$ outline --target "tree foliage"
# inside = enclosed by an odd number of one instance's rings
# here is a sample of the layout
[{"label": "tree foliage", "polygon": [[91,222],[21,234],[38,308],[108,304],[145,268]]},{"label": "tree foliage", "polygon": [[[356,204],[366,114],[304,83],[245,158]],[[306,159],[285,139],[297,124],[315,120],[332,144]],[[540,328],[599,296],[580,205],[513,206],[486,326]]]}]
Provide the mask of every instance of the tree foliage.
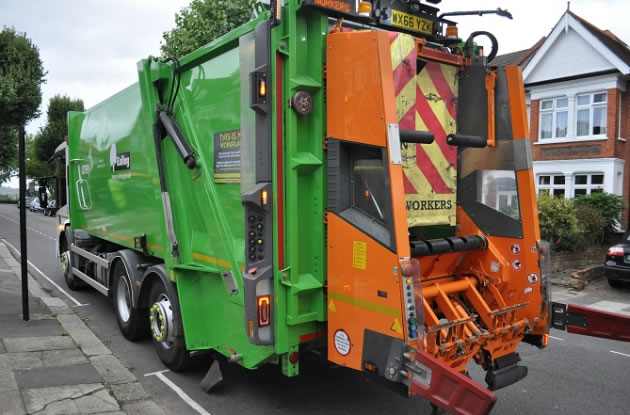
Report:
[{"label": "tree foliage", "polygon": [[47,111],[47,122],[39,131],[34,140],[34,155],[36,159],[42,162],[47,162],[52,157],[57,146],[63,142],[68,133],[66,116],[68,111],[84,111],[84,105],[82,99],[72,99],[67,96],[57,95],[50,99]]},{"label": "tree foliage", "polygon": [[170,31],[164,32],[161,48],[162,56],[167,57],[173,56],[181,57],[195,50],[213,40],[249,21],[252,17],[255,0],[193,0],[190,4],[175,15],[176,27]]},{"label": "tree foliage", "polygon": [[42,161],[37,158],[35,145],[38,135],[34,136],[30,135],[26,137],[26,160],[25,164],[26,170],[26,177],[35,180],[41,177],[49,176],[53,174],[53,167],[46,161]]},{"label": "tree foliage", "polygon": [[45,74],[38,49],[23,33],[16,32],[14,28],[4,28],[0,33],[0,184],[5,181],[15,172],[17,161],[17,129],[39,115],[38,109],[41,103],[41,85],[44,81]]},{"label": "tree foliage", "polygon": [[0,184],[4,183],[14,173],[17,162],[18,136],[17,128],[0,124]]},{"label": "tree foliage", "polygon": [[45,81],[45,74],[38,49],[24,33],[17,32],[12,28],[4,28],[0,33],[0,125],[19,126],[25,124],[39,115],[38,109],[41,103],[42,96],[40,85]]}]

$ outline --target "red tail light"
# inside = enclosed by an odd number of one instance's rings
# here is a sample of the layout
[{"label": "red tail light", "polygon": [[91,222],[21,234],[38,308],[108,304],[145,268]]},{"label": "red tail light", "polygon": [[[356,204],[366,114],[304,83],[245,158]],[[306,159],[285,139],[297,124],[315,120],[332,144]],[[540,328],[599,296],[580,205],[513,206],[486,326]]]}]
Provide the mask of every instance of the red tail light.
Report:
[{"label": "red tail light", "polygon": [[270,297],[271,296],[267,295],[257,297],[258,311],[258,326],[261,327],[269,326],[271,322],[270,303]]},{"label": "red tail light", "polygon": [[607,255],[610,256],[624,256],[624,250],[622,247],[618,246],[614,246],[610,248],[609,248],[607,252]]}]

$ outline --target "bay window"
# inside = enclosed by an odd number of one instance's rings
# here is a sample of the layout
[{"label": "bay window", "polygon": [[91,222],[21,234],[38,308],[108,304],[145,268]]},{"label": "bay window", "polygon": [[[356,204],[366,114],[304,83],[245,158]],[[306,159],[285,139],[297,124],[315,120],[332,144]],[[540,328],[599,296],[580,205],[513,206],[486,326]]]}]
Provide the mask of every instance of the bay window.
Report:
[{"label": "bay window", "polygon": [[607,94],[604,92],[597,93],[578,95],[576,100],[577,116],[577,127],[576,132],[578,137],[582,136],[597,135],[604,135],[606,132]]},{"label": "bay window", "polygon": [[571,94],[561,97],[540,99],[539,110],[539,142],[556,142],[562,142],[577,139],[600,139],[606,137],[607,129],[607,94],[604,90],[599,92]]},{"label": "bay window", "polygon": [[563,138],[567,136],[568,114],[568,99],[565,97],[547,100],[542,100],[540,104],[540,138]]}]

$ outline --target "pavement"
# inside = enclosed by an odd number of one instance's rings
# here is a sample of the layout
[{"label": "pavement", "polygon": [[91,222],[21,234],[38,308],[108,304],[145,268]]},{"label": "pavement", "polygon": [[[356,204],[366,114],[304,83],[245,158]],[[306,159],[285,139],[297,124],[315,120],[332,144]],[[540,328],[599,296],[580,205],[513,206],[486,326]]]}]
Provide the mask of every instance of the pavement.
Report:
[{"label": "pavement", "polygon": [[5,246],[0,240],[0,415],[54,415],[61,414],[160,415],[165,414],[149,396],[128,368],[124,366],[65,302],[46,291],[29,275],[29,287],[30,321],[24,321],[22,316],[21,275],[20,265]]}]

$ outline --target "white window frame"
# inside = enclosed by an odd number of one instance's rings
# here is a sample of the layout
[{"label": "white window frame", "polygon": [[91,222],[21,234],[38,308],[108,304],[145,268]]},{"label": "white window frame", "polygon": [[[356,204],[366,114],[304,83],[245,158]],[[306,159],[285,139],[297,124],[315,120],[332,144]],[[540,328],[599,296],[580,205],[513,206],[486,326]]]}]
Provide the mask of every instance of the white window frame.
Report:
[{"label": "white window frame", "polygon": [[[542,140],[544,141],[558,139],[562,140],[567,139],[569,130],[568,126],[570,121],[569,116],[569,112],[570,110],[568,97],[564,96],[554,97],[555,98],[541,99],[539,102],[539,123],[538,140]],[[557,137],[557,121],[559,113],[566,113],[566,127],[564,136]],[[542,120],[544,115],[551,115],[552,120],[551,131],[551,136],[543,138],[542,136],[543,128],[543,124]],[[566,106],[562,107],[558,107],[558,102],[561,100],[567,100]],[[551,107],[543,110],[544,103],[547,103],[551,101]]]},{"label": "white window frame", "polygon": [[[608,129],[607,121],[608,99],[607,91],[597,91],[593,92],[576,94],[575,105],[575,132],[576,138],[584,139],[586,137],[605,137],[607,133]],[[589,118],[588,133],[585,135],[578,135],[578,112],[581,110],[589,110]],[[594,126],[594,116],[596,108],[604,108],[604,127],[603,125],[604,133],[594,134],[592,132]],[[589,96],[589,104],[579,105],[579,97]],[[595,95],[599,95],[604,94],[604,101],[596,103],[594,101]]]},{"label": "white window frame", "polygon": [[[575,172],[573,175],[573,183],[572,196],[573,198],[583,196],[582,194],[576,196],[576,190],[585,190],[587,195],[592,194],[594,189],[598,192],[604,192],[604,186],[606,177],[604,172]],[[587,176],[587,184],[577,184],[577,176]],[[602,183],[597,184],[593,184],[592,181],[593,176],[599,176],[600,174],[602,177]]]},{"label": "white window frame", "polygon": [[[561,196],[554,194],[554,191],[560,189],[564,190],[562,196],[567,197],[567,186],[565,174],[561,173],[542,173],[537,175],[536,174],[536,179],[538,194],[546,193],[553,196]],[[564,183],[560,184],[554,184],[554,177],[563,177]],[[549,177],[549,184],[541,184],[540,181],[542,177]]]}]

